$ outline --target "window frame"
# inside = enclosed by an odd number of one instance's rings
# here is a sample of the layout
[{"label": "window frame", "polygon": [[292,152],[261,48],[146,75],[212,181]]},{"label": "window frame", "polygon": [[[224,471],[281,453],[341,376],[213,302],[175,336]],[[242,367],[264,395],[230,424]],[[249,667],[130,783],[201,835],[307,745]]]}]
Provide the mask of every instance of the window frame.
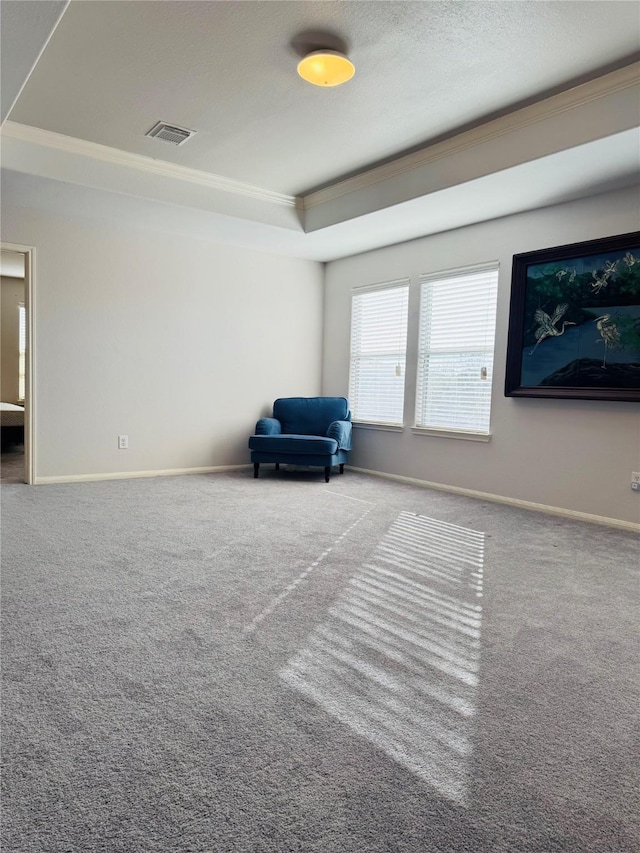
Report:
[{"label": "window frame", "polygon": [[[405,421],[404,414],[406,399],[406,367],[408,336],[410,287],[411,281],[409,277],[354,287],[351,292],[350,352],[349,357],[348,392],[352,415],[354,426],[391,431],[402,431]],[[357,370],[355,365],[367,357],[361,349],[355,349],[356,337],[356,299],[371,294],[379,294],[386,291],[402,291],[404,304],[399,306],[400,316],[404,321],[397,347],[376,354],[382,359],[391,358],[400,365],[400,373],[398,377],[402,382],[400,413],[400,420],[387,420],[358,416],[359,395],[355,391]],[[369,359],[375,356],[369,355]]]},{"label": "window frame", "polygon": [[[464,267],[423,274],[419,276],[419,295],[417,361],[415,392],[414,423],[410,431],[414,434],[487,442],[491,440],[491,426],[493,383],[493,368],[495,359],[496,327],[500,266],[498,260]],[[487,405],[486,418],[486,428],[475,429],[471,426],[443,425],[432,423],[421,423],[424,409],[427,386],[424,365],[429,354],[444,354],[445,352],[453,356],[466,354],[472,356],[481,352],[488,356],[485,366],[489,368],[487,380],[489,386],[485,396]],[[431,329],[424,315],[427,309],[425,293],[428,287],[439,281],[470,278],[483,273],[493,273],[492,290],[492,303],[489,304],[484,324],[477,326],[485,338],[488,346],[469,348],[463,346],[438,349],[429,349],[425,341],[427,329]],[[468,317],[473,321],[473,316],[469,312]]]},{"label": "window frame", "polygon": [[27,329],[26,304],[23,302],[18,303],[18,400],[18,404],[24,404],[26,393],[26,341]]}]

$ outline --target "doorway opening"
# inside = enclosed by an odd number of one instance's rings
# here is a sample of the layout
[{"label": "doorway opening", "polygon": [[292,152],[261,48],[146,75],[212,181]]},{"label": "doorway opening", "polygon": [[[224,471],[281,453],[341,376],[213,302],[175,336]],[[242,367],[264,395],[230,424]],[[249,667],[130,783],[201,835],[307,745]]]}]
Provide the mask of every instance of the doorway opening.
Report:
[{"label": "doorway opening", "polygon": [[1,442],[0,481],[4,485],[10,483],[34,483],[34,476],[32,382],[33,349],[32,342],[33,323],[32,319],[34,248],[3,243],[0,246],[0,321],[1,325],[0,350],[0,424]]}]

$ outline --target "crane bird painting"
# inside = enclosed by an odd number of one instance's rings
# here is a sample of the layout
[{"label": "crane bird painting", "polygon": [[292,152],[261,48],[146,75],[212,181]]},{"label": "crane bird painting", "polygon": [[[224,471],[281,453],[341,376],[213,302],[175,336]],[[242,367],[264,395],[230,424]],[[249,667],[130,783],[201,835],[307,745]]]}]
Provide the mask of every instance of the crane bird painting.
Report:
[{"label": "crane bird painting", "polygon": [[534,318],[539,327],[535,330],[536,343],[529,355],[533,355],[540,343],[548,337],[557,337],[563,334],[567,326],[576,324],[570,321],[564,321],[560,330],[557,325],[568,309],[568,303],[557,304],[552,317],[540,308],[535,311]]},{"label": "crane bird painting", "polygon": [[640,402],[640,231],[514,254],[513,259],[504,393],[506,397],[527,397],[631,401]]},{"label": "crane bird painting", "polygon": [[599,343],[604,342],[604,354],[602,368],[606,370],[606,363],[607,349],[610,348],[614,349],[620,346],[621,338],[620,332],[617,325],[612,320],[610,314],[605,314],[595,319],[596,325],[601,337],[595,340]]}]

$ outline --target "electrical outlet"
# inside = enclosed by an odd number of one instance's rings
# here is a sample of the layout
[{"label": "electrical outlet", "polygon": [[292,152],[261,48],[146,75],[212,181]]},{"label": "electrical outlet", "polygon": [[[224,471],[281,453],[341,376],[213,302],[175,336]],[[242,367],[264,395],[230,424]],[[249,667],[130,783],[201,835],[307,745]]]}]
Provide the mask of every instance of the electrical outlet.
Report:
[{"label": "electrical outlet", "polygon": [[118,449],[128,449],[128,435],[118,435]]},{"label": "electrical outlet", "polygon": [[631,489],[635,491],[640,491],[640,472],[632,472],[631,479]]}]

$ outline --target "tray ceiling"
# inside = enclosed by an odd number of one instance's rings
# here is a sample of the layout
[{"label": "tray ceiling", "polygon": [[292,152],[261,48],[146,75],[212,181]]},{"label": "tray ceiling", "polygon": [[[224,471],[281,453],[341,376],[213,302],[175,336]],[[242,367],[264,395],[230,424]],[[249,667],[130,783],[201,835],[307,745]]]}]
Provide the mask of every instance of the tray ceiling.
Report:
[{"label": "tray ceiling", "polygon": [[[47,5],[3,0],[3,42],[13,45],[7,59],[3,54],[3,74],[28,76],[4,128],[3,165],[11,171],[139,196],[299,232],[334,225],[557,154],[568,149],[630,132],[632,106],[631,80],[617,90],[628,89],[627,104],[598,96],[602,115],[594,110],[590,120],[603,123],[596,132],[576,133],[576,113],[565,110],[566,138],[544,118],[554,144],[528,154],[521,164],[500,158],[499,147],[487,158],[487,139],[469,137],[484,168],[465,172],[462,181],[453,174],[455,141],[488,122],[504,137],[502,120],[564,91],[631,65],[640,51],[640,16],[635,2],[482,2],[441,2],[398,0],[356,0],[348,3],[233,0],[226,2],[129,2],[70,2],[56,27],[25,29],[18,10]],[[344,46],[356,65],[356,76],[343,87],[322,90],[305,84],[294,71],[300,53],[323,44]],[[616,148],[627,152],[623,169],[597,161],[584,184],[604,188],[633,180],[638,168],[631,143]],[[176,149],[144,136],[158,120],[197,130],[197,135]],[[351,193],[364,172],[381,191],[376,202],[361,195],[351,214],[338,198]],[[33,52],[39,42],[46,46],[29,76],[15,57]],[[167,182],[192,182],[192,193],[169,191]],[[305,195],[308,209],[330,199],[331,204],[305,221]],[[132,170],[151,173],[155,164],[156,177],[128,179]],[[422,156],[444,143],[445,157]],[[105,164],[122,171],[122,189]],[[425,183],[424,164],[440,179]],[[51,153],[49,171],[43,165],[43,150]],[[158,189],[163,163],[166,187]],[[410,164],[393,172],[395,161]],[[526,125],[535,134],[535,118]]]}]

